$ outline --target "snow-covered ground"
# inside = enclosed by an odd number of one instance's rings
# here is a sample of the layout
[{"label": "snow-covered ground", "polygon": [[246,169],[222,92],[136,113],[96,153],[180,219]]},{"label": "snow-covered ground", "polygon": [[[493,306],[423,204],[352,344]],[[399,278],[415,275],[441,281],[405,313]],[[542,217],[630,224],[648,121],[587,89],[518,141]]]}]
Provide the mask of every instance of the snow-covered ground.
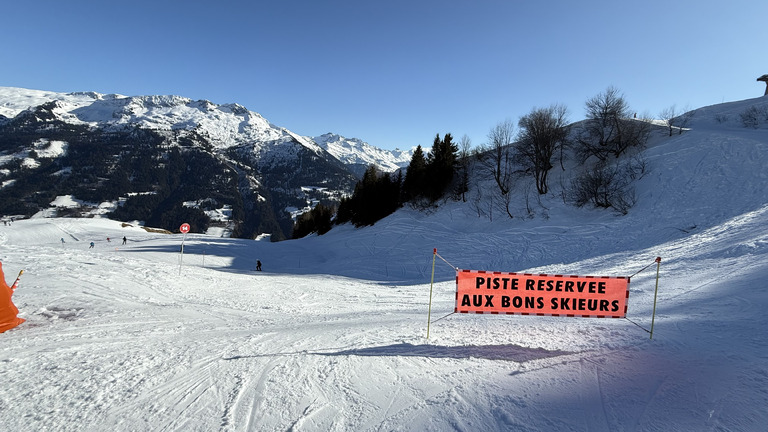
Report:
[{"label": "snow-covered ground", "polygon": [[[719,113],[716,119],[702,115],[685,134],[659,140],[645,152],[650,171],[638,184],[638,203],[627,216],[563,206],[556,195],[545,199],[549,217],[532,219],[478,218],[465,203],[452,203],[429,215],[405,209],[369,228],[336,227],[327,235],[277,243],[240,240],[193,234],[158,234],[104,219],[29,219],[0,227],[0,258],[10,284],[20,269],[25,270],[14,300],[27,322],[0,335],[0,422],[3,430],[356,431],[766,431],[768,423],[768,176],[768,130],[741,128],[735,115],[746,106],[768,104],[766,97],[702,110]],[[453,314],[455,299],[454,266],[467,269],[558,274],[629,276],[649,265],[631,280],[627,319],[609,319]],[[653,340],[649,338],[654,299],[657,255],[662,258]],[[426,335],[434,247],[445,260],[436,261],[429,339]],[[256,259],[262,261],[264,272],[254,272]]]}]

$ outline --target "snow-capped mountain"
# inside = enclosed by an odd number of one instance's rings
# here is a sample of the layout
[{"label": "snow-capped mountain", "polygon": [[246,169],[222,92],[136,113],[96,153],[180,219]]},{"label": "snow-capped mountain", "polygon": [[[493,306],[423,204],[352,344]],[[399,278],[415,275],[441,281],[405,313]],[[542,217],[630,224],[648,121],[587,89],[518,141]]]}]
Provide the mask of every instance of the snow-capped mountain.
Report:
[{"label": "snow-capped mountain", "polygon": [[158,130],[204,130],[215,147],[223,148],[254,141],[273,141],[287,136],[289,131],[271,125],[262,117],[236,104],[216,105],[204,100],[197,101],[177,96],[146,96],[130,97],[112,94],[106,95],[91,92],[85,93],[56,93],[14,88],[0,88],[0,114],[11,119],[28,109],[53,102],[51,110],[54,115],[66,123],[113,131],[117,131],[136,127]]},{"label": "snow-capped mountain", "polygon": [[[193,100],[179,96],[128,96],[90,92],[60,93],[0,86],[0,198],[4,198],[3,213],[30,215],[47,206],[59,196],[69,196],[98,205],[104,201],[113,202],[128,217],[151,220],[165,227],[171,227],[169,212],[179,212],[181,207],[201,207],[209,211],[231,206],[237,222],[230,229],[238,236],[253,236],[268,232],[279,238],[289,235],[292,223],[291,213],[320,201],[336,201],[351,191],[360,172],[359,164],[375,164],[384,171],[394,171],[409,156],[404,152],[391,152],[373,147],[359,140],[327,135],[321,143],[270,123],[259,114],[237,104],[218,105],[205,100]],[[164,206],[164,211],[144,216],[130,209]],[[40,192],[31,197],[26,189],[31,181]],[[156,202],[147,203],[146,195],[153,195]]]},{"label": "snow-capped mountain", "polygon": [[194,130],[206,136],[215,148],[224,149],[240,145],[259,143],[253,150],[264,151],[264,143],[282,140],[295,140],[307,148],[317,152],[322,148],[343,163],[350,165],[376,165],[383,171],[392,172],[409,164],[412,151],[386,150],[375,147],[357,138],[346,138],[336,134],[328,133],[314,138],[304,137],[270,123],[262,116],[238,104],[217,105],[205,100],[194,101],[180,96],[127,96],[89,92],[61,93],[5,87],[0,87],[0,117],[13,118],[29,108],[56,101],[51,111],[67,123],[115,131],[138,127],[156,130]]},{"label": "snow-capped mountain", "polygon": [[368,143],[356,138],[348,138],[332,133],[327,133],[311,139],[342,162],[352,167],[357,174],[361,176],[369,165],[375,165],[381,170],[385,172],[392,172],[407,167],[410,162],[414,150],[409,150],[405,151],[397,149],[392,151],[382,149],[369,145]]}]

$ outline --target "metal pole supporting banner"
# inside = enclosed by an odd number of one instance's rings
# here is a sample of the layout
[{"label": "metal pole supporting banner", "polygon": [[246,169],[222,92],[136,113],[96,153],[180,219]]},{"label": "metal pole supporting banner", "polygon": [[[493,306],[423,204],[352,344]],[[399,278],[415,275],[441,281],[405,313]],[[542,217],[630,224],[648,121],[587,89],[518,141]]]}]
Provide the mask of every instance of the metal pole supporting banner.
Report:
[{"label": "metal pole supporting banner", "polygon": [[431,305],[433,288],[434,276],[435,262],[437,253],[435,247],[433,251],[432,276],[431,274],[430,291],[429,305],[428,314],[428,319],[427,334],[426,338],[429,338],[430,325],[431,317]]},{"label": "metal pole supporting banner", "polygon": [[650,332],[650,339],[652,339],[655,319],[657,299],[658,287],[659,275],[659,271],[660,267],[661,257],[656,258],[657,267],[656,284],[654,296],[653,312],[652,317],[652,322]]}]

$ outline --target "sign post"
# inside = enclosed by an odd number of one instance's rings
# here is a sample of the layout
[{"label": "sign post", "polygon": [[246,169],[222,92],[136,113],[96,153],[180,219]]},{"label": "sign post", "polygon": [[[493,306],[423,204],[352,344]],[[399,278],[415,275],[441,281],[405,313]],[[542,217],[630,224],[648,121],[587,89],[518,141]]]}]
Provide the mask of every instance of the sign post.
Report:
[{"label": "sign post", "polygon": [[426,338],[429,338],[430,325],[431,319],[431,307],[433,287],[434,277],[435,259],[437,255],[436,249],[434,247],[433,252],[432,275],[430,285],[430,293],[429,302],[428,317],[427,334]]},{"label": "sign post", "polygon": [[179,273],[181,276],[181,266],[182,268],[183,257],[184,243],[186,235],[190,230],[190,226],[188,223],[184,223],[180,226],[179,230],[184,234],[182,241],[180,252],[180,262]]},{"label": "sign post", "polygon": [[654,295],[653,312],[652,316],[652,320],[650,332],[650,339],[652,339],[653,335],[654,326],[655,320],[656,308],[658,288],[659,275],[660,267],[661,257],[657,257],[655,261],[657,264],[656,283]]}]

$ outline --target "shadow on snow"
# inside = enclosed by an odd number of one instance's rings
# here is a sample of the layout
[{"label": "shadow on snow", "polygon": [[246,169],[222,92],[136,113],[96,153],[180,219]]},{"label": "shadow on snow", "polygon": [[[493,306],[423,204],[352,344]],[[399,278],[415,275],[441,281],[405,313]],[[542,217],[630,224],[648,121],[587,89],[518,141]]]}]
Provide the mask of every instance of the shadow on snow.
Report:
[{"label": "shadow on snow", "polygon": [[[501,360],[519,362],[524,362],[572,354],[571,352],[556,350],[548,350],[541,348],[531,348],[512,344],[496,345],[462,346],[414,345],[407,343],[402,343],[382,346],[357,349],[353,349],[330,352],[302,352],[310,355],[333,356],[391,357],[414,357],[462,359],[477,358],[492,360]],[[263,357],[264,355],[249,356],[244,355],[225,358],[223,360],[234,360],[255,357]]]}]

